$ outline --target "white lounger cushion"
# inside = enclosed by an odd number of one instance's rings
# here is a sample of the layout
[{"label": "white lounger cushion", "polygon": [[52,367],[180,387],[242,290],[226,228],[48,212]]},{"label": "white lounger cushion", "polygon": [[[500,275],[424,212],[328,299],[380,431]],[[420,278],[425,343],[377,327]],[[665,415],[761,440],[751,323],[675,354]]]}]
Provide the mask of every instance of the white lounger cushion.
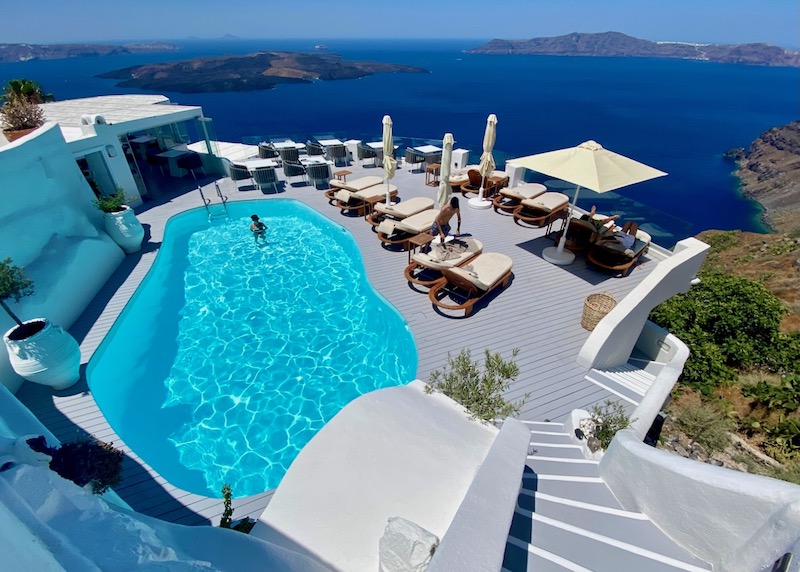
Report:
[{"label": "white lounger cushion", "polygon": [[382,178],[377,176],[365,176],[347,183],[341,181],[335,180],[330,181],[330,186],[334,188],[347,190],[351,192],[357,192],[384,182]]},{"label": "white lounger cushion", "polygon": [[397,225],[398,221],[390,219],[386,219],[379,224],[377,228],[377,232],[386,236],[391,236],[394,232]]},{"label": "white lounger cushion", "polygon": [[501,195],[519,200],[530,199],[540,196],[548,190],[544,185],[537,183],[524,183],[512,188],[505,188],[500,191]]},{"label": "white lounger cushion", "polygon": [[430,253],[416,253],[413,257],[414,261],[423,266],[433,269],[451,268],[459,265],[476,254],[482,251],[483,247],[481,242],[471,237],[456,238],[443,244],[437,244],[431,247]]},{"label": "white lounger cushion", "polygon": [[347,204],[352,196],[353,193],[349,192],[351,191],[344,190],[340,190],[335,195],[337,200],[345,204]]},{"label": "white lounger cushion", "polygon": [[[381,185],[375,185],[353,193],[354,196],[363,200],[368,199],[372,197],[386,195],[387,185],[381,181]],[[390,194],[398,192],[397,186],[390,184],[389,189]]]},{"label": "white lounger cushion", "polygon": [[423,232],[426,232],[431,229],[432,225],[440,211],[435,209],[429,209],[416,214],[397,222],[395,229],[399,231],[402,231],[414,234],[419,234]]},{"label": "white lounger cushion", "polygon": [[392,206],[388,206],[384,203],[379,203],[375,205],[374,210],[385,215],[391,216],[397,219],[403,219],[433,207],[435,201],[431,198],[425,197],[415,197],[399,203]]},{"label": "white lounger cushion", "polygon": [[513,265],[512,259],[505,254],[497,253],[481,253],[471,263],[464,267],[452,268],[448,271],[458,274],[475,285],[479,289],[483,291],[487,291],[507,274],[511,269]]},{"label": "white lounger cushion", "polygon": [[569,200],[568,196],[564,194],[556,192],[546,192],[534,198],[523,200],[521,204],[525,206],[550,212],[568,204]]}]

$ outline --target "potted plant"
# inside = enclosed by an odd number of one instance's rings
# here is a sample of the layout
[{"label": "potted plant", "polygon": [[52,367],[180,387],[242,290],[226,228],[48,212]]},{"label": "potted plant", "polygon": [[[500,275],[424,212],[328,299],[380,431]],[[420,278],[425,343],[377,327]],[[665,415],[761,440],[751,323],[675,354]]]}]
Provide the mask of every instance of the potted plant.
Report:
[{"label": "potted plant", "polygon": [[21,79],[9,80],[3,90],[2,97],[2,106],[0,106],[0,119],[6,138],[11,141],[23,136],[43,125],[45,120],[43,111],[38,104],[49,101],[54,101],[54,97],[44,92],[39,84],[31,80]]},{"label": "potted plant", "polygon": [[25,379],[58,389],[64,389],[75,384],[80,377],[80,351],[77,341],[60,327],[54,325],[47,319],[37,318],[23,323],[7,305],[7,299],[17,302],[22,298],[33,293],[33,283],[25,275],[22,268],[13,264],[11,258],[7,258],[0,263],[0,305],[16,324],[4,334],[3,339],[8,351],[10,362],[15,372]]},{"label": "potted plant", "polygon": [[115,194],[97,197],[94,202],[97,207],[104,213],[106,233],[128,254],[139,251],[144,237],[144,230],[131,208],[125,204],[125,197],[121,188]]},{"label": "potted plant", "polygon": [[122,466],[123,452],[109,443],[87,437],[61,444],[57,447],[50,447],[42,435],[25,440],[31,450],[51,456],[49,467],[62,477],[69,480],[82,487],[87,487],[95,494],[102,494],[122,481]]}]

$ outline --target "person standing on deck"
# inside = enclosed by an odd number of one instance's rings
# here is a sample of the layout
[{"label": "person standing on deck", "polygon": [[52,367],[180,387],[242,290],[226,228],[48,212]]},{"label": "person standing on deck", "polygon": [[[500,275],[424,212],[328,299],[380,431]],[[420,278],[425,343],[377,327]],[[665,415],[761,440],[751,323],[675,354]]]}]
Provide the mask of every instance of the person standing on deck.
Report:
[{"label": "person standing on deck", "polygon": [[457,229],[454,236],[460,235],[461,217],[459,205],[459,201],[457,197],[452,197],[448,205],[442,208],[436,218],[431,228],[431,233],[434,237],[438,234],[442,243],[444,243],[446,237],[449,233],[451,229],[450,221],[455,214],[457,217]]}]

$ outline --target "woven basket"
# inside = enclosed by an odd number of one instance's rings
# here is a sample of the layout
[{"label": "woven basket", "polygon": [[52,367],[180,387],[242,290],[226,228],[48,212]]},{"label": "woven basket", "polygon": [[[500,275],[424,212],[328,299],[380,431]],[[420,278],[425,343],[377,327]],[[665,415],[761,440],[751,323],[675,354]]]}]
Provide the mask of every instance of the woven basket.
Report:
[{"label": "woven basket", "polygon": [[603,317],[611,311],[616,306],[617,302],[611,293],[607,292],[601,292],[588,295],[585,301],[581,321],[581,326],[587,330],[592,331]]}]

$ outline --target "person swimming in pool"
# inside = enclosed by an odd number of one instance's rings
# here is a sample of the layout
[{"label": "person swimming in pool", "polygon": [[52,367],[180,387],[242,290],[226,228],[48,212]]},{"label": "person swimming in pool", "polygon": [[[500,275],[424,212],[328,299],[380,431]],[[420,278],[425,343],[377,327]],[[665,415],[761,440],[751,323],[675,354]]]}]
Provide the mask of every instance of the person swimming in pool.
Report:
[{"label": "person swimming in pool", "polygon": [[254,214],[250,216],[253,221],[250,226],[250,230],[254,236],[254,242],[257,243],[260,237],[266,243],[266,232],[268,228],[261,220],[260,222],[258,215]]}]

